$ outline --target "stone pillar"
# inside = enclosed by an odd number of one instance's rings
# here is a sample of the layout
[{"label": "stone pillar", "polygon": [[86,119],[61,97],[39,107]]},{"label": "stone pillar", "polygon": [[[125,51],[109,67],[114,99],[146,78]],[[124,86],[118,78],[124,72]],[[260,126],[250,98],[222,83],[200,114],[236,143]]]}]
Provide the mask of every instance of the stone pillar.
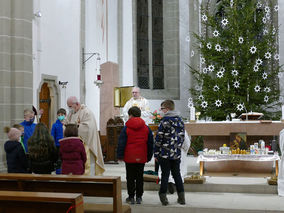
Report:
[{"label": "stone pillar", "polygon": [[119,77],[118,64],[111,62],[107,62],[101,65],[101,78],[103,82],[103,83],[100,89],[100,131],[101,135],[106,135],[106,126],[107,122],[110,118],[114,118],[114,116],[118,116],[120,114],[119,109],[118,107],[114,107],[114,88],[119,86]]},{"label": "stone pillar", "polygon": [[[33,96],[33,78],[32,55],[32,34],[33,0],[11,0],[9,1],[0,1],[0,98],[0,142],[2,146],[7,139],[7,135],[3,133],[3,127],[12,125],[15,123],[20,123],[23,119],[23,110],[28,107],[31,108]],[[0,172],[6,171],[6,159],[4,150],[0,148]]]}]

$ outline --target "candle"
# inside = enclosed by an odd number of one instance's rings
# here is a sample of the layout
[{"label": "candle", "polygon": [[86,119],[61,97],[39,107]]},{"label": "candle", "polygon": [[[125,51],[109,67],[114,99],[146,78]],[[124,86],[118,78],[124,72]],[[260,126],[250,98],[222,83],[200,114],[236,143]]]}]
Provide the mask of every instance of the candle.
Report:
[{"label": "candle", "polygon": [[101,79],[101,75],[99,73],[97,76],[97,80],[100,81]]},{"label": "candle", "polygon": [[195,120],[195,107],[190,107],[190,120],[193,121]]},{"label": "candle", "polygon": [[120,107],[120,92],[119,88],[115,88],[114,97],[114,106],[116,107]]}]

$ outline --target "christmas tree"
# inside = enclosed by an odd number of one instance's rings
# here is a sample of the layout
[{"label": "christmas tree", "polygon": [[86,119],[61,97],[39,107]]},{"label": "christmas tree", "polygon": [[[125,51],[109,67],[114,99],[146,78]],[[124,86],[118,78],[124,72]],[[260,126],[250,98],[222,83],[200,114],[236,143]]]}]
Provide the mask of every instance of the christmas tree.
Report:
[{"label": "christmas tree", "polygon": [[266,119],[279,119],[279,111],[280,107],[279,96],[279,79],[282,73],[279,64],[277,15],[279,7],[274,1],[240,0],[220,0],[214,13],[208,7],[201,8],[201,23],[202,25],[201,34],[194,34],[198,41],[198,48],[200,52],[200,66],[196,69],[190,66],[194,79],[194,85],[190,91],[192,96],[189,100],[189,107],[195,106],[197,111],[201,111],[201,116],[206,116],[210,117],[214,120],[223,120],[231,113],[235,113],[238,115],[245,112],[260,112],[264,113]]}]

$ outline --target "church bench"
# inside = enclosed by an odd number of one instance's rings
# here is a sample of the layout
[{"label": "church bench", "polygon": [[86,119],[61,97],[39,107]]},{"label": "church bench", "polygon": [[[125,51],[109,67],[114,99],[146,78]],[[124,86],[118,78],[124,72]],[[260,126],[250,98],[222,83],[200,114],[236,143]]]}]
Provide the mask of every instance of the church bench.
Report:
[{"label": "church bench", "polygon": [[33,213],[39,213],[37,212],[46,213],[50,212],[57,213],[64,213],[68,212],[73,213],[84,213],[83,204],[83,198],[82,194],[74,193],[62,193],[40,192],[33,192],[11,191],[0,191],[0,212],[10,212]]},{"label": "church bench", "polygon": [[[118,176],[96,176],[74,175],[54,175],[32,174],[1,173],[0,174],[0,190],[19,191],[47,192],[54,192],[77,193],[81,193],[85,196],[100,197],[108,197],[113,198],[113,204],[84,204],[84,208],[85,212],[106,212],[107,209],[109,213],[110,212],[119,213],[124,212],[131,213],[130,205],[122,205],[121,190],[121,178]],[[99,211],[100,207],[103,211]]]}]

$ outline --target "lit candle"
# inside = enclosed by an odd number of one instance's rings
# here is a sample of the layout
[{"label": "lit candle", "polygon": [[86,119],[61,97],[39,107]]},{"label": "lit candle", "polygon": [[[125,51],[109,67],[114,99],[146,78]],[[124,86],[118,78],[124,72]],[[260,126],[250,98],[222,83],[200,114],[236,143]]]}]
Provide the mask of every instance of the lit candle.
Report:
[{"label": "lit candle", "polygon": [[190,120],[193,121],[195,120],[195,107],[190,107]]}]

